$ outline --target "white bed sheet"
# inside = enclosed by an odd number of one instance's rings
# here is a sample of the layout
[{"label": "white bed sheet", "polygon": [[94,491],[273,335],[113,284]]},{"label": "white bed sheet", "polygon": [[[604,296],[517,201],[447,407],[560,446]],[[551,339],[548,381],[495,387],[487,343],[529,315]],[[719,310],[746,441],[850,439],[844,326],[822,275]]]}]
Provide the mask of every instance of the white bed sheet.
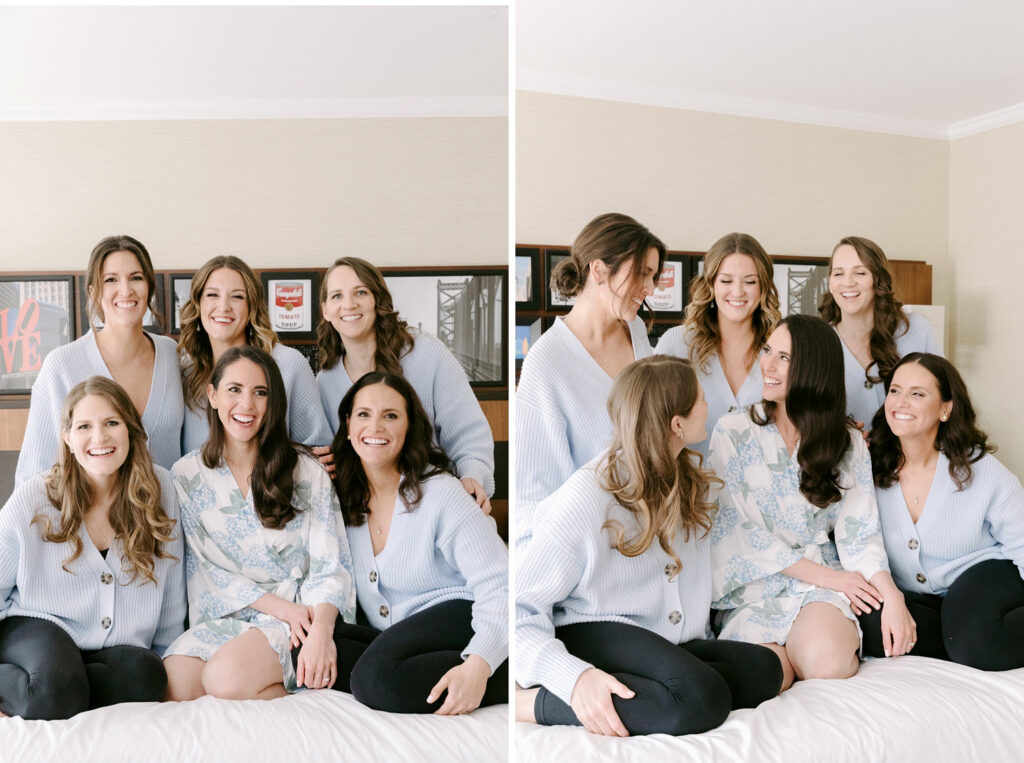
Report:
[{"label": "white bed sheet", "polygon": [[359,704],[348,694],[333,691],[301,692],[271,701],[228,701],[207,697],[184,703],[134,703],[90,711],[64,721],[28,721],[18,718],[0,718],[0,757],[2,761],[67,763],[141,761],[148,763],[200,761],[288,762],[385,761],[406,762],[434,761],[476,763],[508,760],[508,705],[481,708],[469,715],[452,717],[404,715],[376,712]]},{"label": "white bed sheet", "polygon": [[867,661],[853,678],[846,680],[812,680],[800,682],[781,696],[752,709],[734,711],[721,727],[705,734],[680,737],[661,735],[620,739],[595,736],[578,727],[543,727],[522,723],[516,725],[516,748],[519,761],[532,763],[607,760],[625,763],[657,760],[746,763],[752,761],[771,763],[897,761],[908,763],[919,761],[951,763],[974,761],[1017,763],[1024,760],[1024,668],[993,674],[933,659],[909,656],[893,659]]}]

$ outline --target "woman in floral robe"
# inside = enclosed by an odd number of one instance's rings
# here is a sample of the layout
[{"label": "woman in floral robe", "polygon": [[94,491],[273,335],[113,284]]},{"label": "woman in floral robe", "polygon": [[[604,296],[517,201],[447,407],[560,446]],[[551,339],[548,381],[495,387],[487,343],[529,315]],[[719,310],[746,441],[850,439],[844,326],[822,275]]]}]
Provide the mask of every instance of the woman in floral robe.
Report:
[{"label": "woman in floral robe", "polygon": [[718,508],[712,531],[713,608],[720,610],[721,638],[764,644],[778,653],[785,673],[784,690],[797,678],[846,678],[857,671],[861,635],[855,614],[882,608],[882,631],[890,654],[904,654],[913,640],[914,624],[890,575],[880,531],[867,449],[859,432],[846,426],[842,358],[837,336],[819,319],[795,314],[783,320],[769,338],[760,360],[764,386],[762,403],[721,417],[711,438],[708,462],[725,484],[718,494]]},{"label": "woman in floral robe", "polygon": [[[173,471],[187,544],[186,566],[191,628],[171,644],[165,655],[169,699],[182,700],[209,694],[224,698],[275,698],[303,686],[328,689],[337,679],[337,656],[332,635],[337,617],[354,622],[355,598],[351,559],[336,496],[326,471],[310,455],[297,451],[286,435],[284,386],[274,361],[261,351],[247,346],[227,350],[216,365],[209,389],[211,437],[207,444],[176,462]],[[295,669],[290,650],[301,645]]]}]

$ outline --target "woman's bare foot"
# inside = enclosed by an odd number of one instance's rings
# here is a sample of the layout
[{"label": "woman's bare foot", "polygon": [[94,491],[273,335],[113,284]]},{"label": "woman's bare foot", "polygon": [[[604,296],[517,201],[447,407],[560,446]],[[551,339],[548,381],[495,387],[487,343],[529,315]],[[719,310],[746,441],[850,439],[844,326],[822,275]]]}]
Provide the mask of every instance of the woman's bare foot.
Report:
[{"label": "woman's bare foot", "polygon": [[523,689],[517,686],[515,690],[516,722],[523,722],[536,723],[536,719],[534,713],[534,706],[536,697],[539,692],[539,687],[528,689]]}]

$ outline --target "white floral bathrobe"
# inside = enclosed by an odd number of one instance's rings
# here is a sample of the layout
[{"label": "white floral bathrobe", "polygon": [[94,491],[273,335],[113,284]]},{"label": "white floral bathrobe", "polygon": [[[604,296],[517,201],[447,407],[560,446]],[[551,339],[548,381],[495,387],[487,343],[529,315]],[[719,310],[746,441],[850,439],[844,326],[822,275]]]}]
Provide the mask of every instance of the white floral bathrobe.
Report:
[{"label": "white floral bathrobe", "polygon": [[795,452],[791,458],[774,423],[761,427],[751,421],[748,408],[727,414],[718,420],[709,445],[709,465],[726,485],[716,492],[718,506],[712,529],[712,569],[714,609],[728,610],[720,638],[756,643],[785,643],[790,627],[803,605],[821,600],[837,607],[847,617],[857,623],[845,595],[792,578],[781,572],[803,558],[835,568],[861,572],[867,580],[888,566],[882,539],[867,447],[858,431],[850,431],[851,445],[838,466],[842,499],[822,509],[810,503],[799,490],[800,469]]},{"label": "white floral bathrobe", "polygon": [[287,691],[296,691],[296,678],[290,655],[290,628],[285,622],[252,609],[250,605],[267,593],[311,606],[327,602],[335,606],[346,621],[355,621],[355,596],[351,557],[337,499],[326,471],[313,459],[301,454],[296,468],[292,503],[299,511],[282,530],[267,529],[261,524],[254,509],[251,490],[244,498],[227,466],[210,469],[204,466],[197,450],[177,461],[172,470],[186,539],[186,574],[191,628],[172,643],[165,653],[199,657],[207,661],[219,647],[250,628],[260,628],[279,656]]}]

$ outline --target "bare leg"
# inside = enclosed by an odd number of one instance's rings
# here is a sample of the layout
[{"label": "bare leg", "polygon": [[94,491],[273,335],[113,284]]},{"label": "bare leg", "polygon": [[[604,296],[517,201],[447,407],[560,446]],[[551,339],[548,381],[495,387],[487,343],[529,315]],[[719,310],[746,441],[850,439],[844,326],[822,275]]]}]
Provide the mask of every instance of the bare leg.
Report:
[{"label": "bare leg", "polygon": [[536,723],[534,711],[536,697],[540,690],[538,686],[530,689],[523,689],[516,685],[515,690],[515,709],[517,722],[523,722]]},{"label": "bare leg", "polygon": [[839,609],[825,602],[813,602],[802,607],[789,632],[785,648],[797,679],[824,678],[842,679],[850,677],[856,673],[859,667],[858,650],[859,642],[856,624],[845,617]]},{"label": "bare leg", "polygon": [[167,693],[164,701],[187,701],[197,699],[205,694],[201,679],[201,675],[206,663],[201,658],[181,655],[172,655],[164,658],[164,665],[168,678]]},{"label": "bare leg", "polygon": [[772,650],[778,657],[781,663],[783,671],[783,681],[779,692],[780,694],[792,686],[795,679],[795,675],[793,666],[790,660],[785,646],[772,642],[761,645]]},{"label": "bare leg", "polygon": [[206,693],[224,699],[272,699],[288,694],[283,685],[282,669],[277,654],[261,631],[256,628],[251,628],[220,647],[202,669],[201,680]]}]

